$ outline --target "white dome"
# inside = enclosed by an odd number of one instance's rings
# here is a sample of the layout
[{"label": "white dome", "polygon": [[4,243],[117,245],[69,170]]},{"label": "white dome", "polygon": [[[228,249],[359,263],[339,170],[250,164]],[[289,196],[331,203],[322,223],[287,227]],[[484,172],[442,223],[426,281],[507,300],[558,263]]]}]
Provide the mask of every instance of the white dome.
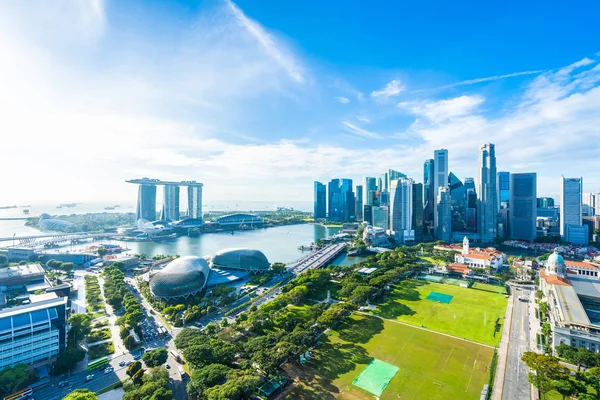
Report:
[{"label": "white dome", "polygon": [[549,275],[556,275],[564,277],[566,274],[566,268],[564,258],[558,253],[558,249],[555,249],[553,253],[549,256],[546,265],[546,269]]}]

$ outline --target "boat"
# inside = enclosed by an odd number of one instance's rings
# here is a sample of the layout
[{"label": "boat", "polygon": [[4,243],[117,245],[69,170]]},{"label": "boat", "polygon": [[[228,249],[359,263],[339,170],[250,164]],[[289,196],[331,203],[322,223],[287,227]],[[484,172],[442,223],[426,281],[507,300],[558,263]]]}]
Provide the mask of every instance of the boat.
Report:
[{"label": "boat", "polygon": [[103,209],[108,210],[114,210],[115,208],[116,207],[112,207],[108,206]]},{"label": "boat", "polygon": [[17,208],[17,206],[15,205],[11,206],[0,206],[0,209],[8,209]]},{"label": "boat", "polygon": [[25,214],[29,214],[30,210],[29,212],[29,209],[24,209],[23,212]]}]

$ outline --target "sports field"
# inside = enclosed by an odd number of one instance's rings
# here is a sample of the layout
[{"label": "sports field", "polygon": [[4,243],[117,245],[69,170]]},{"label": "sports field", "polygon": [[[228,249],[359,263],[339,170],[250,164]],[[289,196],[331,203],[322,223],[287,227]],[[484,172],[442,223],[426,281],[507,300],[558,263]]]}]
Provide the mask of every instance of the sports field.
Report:
[{"label": "sports field", "polygon": [[[500,287],[479,283],[475,283],[472,288],[463,288],[459,286],[415,280],[406,280],[395,286],[393,290],[383,303],[377,305],[377,310],[371,312],[384,318],[397,320],[436,331],[494,346],[500,342],[501,332],[508,300],[501,293],[504,289]],[[449,304],[425,299],[433,292],[453,296]],[[496,321],[499,317],[500,326],[494,337]]]},{"label": "sports field", "polygon": [[312,359],[304,368],[292,363],[285,366],[291,377],[297,376],[297,381],[276,399],[294,398],[299,400],[322,399],[369,400],[374,398],[373,394],[353,384],[374,358],[397,367],[397,371],[381,394],[380,399],[478,399],[484,384],[488,382],[490,366],[494,350],[489,347],[452,338],[379,318],[354,314],[335,331],[323,339],[323,343],[314,350]]}]

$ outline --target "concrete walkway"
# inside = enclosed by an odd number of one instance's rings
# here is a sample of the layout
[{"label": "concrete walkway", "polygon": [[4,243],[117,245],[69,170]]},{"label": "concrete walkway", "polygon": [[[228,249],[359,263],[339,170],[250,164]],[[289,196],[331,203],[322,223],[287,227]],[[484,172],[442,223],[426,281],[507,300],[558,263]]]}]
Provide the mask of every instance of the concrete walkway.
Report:
[{"label": "concrete walkway", "polygon": [[443,333],[423,327],[418,326],[399,321],[397,320],[384,318],[379,316],[364,312],[358,311],[354,311],[354,313],[368,316],[385,320],[390,322],[399,324],[414,328],[433,333],[444,336],[463,341],[479,345],[493,349],[496,347],[489,345],[485,344],[471,340]]},{"label": "concrete walkway", "polygon": [[507,362],[508,350],[512,321],[512,317],[515,297],[512,293],[513,288],[511,287],[511,299],[508,304],[505,316],[502,336],[498,350],[498,360],[496,368],[496,372],[492,394],[492,400],[502,400],[505,375]]}]

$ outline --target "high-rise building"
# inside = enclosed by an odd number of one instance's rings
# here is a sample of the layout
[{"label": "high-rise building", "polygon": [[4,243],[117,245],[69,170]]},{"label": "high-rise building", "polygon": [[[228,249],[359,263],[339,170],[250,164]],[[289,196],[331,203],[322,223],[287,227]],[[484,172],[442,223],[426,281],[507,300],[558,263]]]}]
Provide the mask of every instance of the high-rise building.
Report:
[{"label": "high-rise building", "polygon": [[376,206],[370,205],[363,205],[363,221],[367,222],[368,224],[373,225],[373,212],[372,208]]},{"label": "high-rise building", "polygon": [[381,192],[387,192],[389,189],[388,185],[389,183],[389,177],[387,172],[383,174],[378,178],[378,190]]},{"label": "high-rise building", "polygon": [[400,179],[408,178],[407,175],[406,175],[401,172],[391,169],[389,169],[387,173],[388,182],[387,185],[388,192],[391,191],[391,182]]},{"label": "high-rise building", "polygon": [[333,221],[352,221],[355,217],[354,194],[352,190],[352,179],[332,179],[328,185],[328,218]]},{"label": "high-rise building", "polygon": [[372,206],[372,226],[377,227],[387,230],[389,229],[389,210],[387,206]]},{"label": "high-rise building", "polygon": [[443,186],[438,189],[437,203],[436,208],[436,223],[435,227],[436,239],[445,241],[446,243],[450,243],[452,234],[451,227],[451,204],[450,191],[448,186]]},{"label": "high-rise building", "polygon": [[380,192],[379,195],[379,205],[382,206],[389,206],[390,202],[390,193],[387,191],[383,192]]},{"label": "high-rise building", "polygon": [[497,182],[498,186],[499,208],[502,209],[509,208],[510,192],[510,181],[511,181],[509,172],[498,172],[498,177]]},{"label": "high-rise building", "polygon": [[477,196],[475,187],[474,178],[468,177],[464,181],[465,194],[466,198],[465,213],[465,230],[468,232],[477,232]]},{"label": "high-rise building", "polygon": [[412,188],[412,229],[414,232],[414,239],[417,243],[423,241],[424,232],[423,221],[423,184],[419,183],[413,183]]},{"label": "high-rise building", "polygon": [[434,211],[436,203],[436,197],[435,190],[433,182],[434,168],[434,159],[430,159],[425,161],[424,165],[423,184],[423,214],[424,224],[429,227],[433,226]]},{"label": "high-rise building", "polygon": [[143,219],[149,221],[156,221],[156,185],[152,184],[140,184],[138,191],[138,199],[136,211],[136,220]]},{"label": "high-rise building", "polygon": [[554,199],[550,197],[540,197],[542,198],[537,198],[537,208],[551,208],[555,207]]},{"label": "high-rise building", "polygon": [[479,188],[478,193],[479,197],[478,202],[478,212],[477,212],[480,240],[485,243],[492,243],[497,236],[497,222],[498,206],[497,185],[496,181],[497,177],[496,165],[495,148],[494,144],[484,144],[480,146],[479,162],[480,166],[479,180],[478,184]]},{"label": "high-rise building", "polygon": [[179,207],[180,201],[179,197],[180,193],[180,186],[168,184],[164,186],[164,196],[163,207],[161,215],[161,220],[174,221],[179,220],[180,212]]},{"label": "high-rise building", "polygon": [[510,175],[510,196],[509,200],[510,208],[509,214],[510,238],[519,240],[532,241],[536,238],[537,201],[537,178],[536,173],[514,173]]},{"label": "high-rise building", "polygon": [[412,195],[413,191],[412,187],[413,183],[412,179],[398,179],[391,182],[390,191],[390,230],[398,242],[402,243],[414,240],[414,231],[412,228]]},{"label": "high-rise building", "polygon": [[363,186],[361,185],[357,185],[356,187],[355,208],[355,213],[354,213],[356,220],[361,221],[362,221],[363,217]]},{"label": "high-rise building", "polygon": [[587,216],[591,216],[600,215],[600,193],[584,193],[582,201],[583,201],[583,213]]},{"label": "high-rise building", "polygon": [[45,361],[49,362],[66,348],[66,315],[67,297],[57,297],[54,292],[54,297],[46,295],[38,301],[34,300],[29,304],[0,310],[0,370],[19,364],[36,364]]},{"label": "high-rise building", "polygon": [[[560,233],[564,240],[575,243],[574,240],[579,241],[581,234],[576,227],[582,227],[582,201],[583,187],[582,178],[566,178],[562,175],[561,179],[560,204]],[[569,224],[573,227],[568,228]],[[587,233],[584,235],[587,237]]]},{"label": "high-rise building", "polygon": [[377,191],[377,179],[373,177],[364,177],[363,194],[363,205],[373,205],[374,198]]},{"label": "high-rise building", "polygon": [[188,209],[187,214],[188,218],[199,219],[203,219],[202,208],[202,187],[203,187],[201,183],[189,182],[189,186],[187,187],[188,205]]},{"label": "high-rise building", "polygon": [[433,176],[433,192],[435,196],[434,219],[434,227],[437,223],[436,211],[437,213],[437,197],[439,193],[439,188],[444,187],[448,185],[448,176],[449,172],[448,163],[448,150],[444,149],[439,149],[434,151]]},{"label": "high-rise building", "polygon": [[466,191],[465,186],[459,178],[454,173],[450,172],[448,178],[448,182],[450,191],[452,219],[452,232],[465,231],[466,227]]},{"label": "high-rise building", "polygon": [[328,216],[326,214],[327,212],[327,206],[326,208],[327,199],[326,186],[320,182],[316,181],[314,183],[314,220],[320,219],[324,219]]}]

